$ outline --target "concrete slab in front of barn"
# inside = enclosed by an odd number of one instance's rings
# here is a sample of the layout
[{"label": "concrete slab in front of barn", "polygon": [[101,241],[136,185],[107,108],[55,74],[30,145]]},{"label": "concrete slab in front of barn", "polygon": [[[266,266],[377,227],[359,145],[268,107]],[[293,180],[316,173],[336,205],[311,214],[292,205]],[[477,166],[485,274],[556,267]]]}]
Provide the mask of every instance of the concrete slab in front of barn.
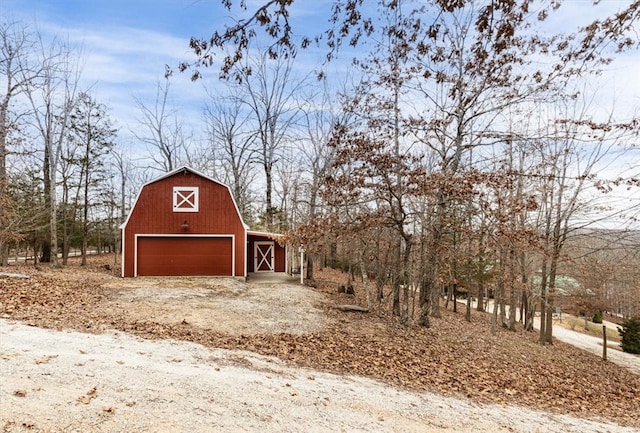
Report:
[{"label": "concrete slab in front of barn", "polygon": [[248,273],[247,282],[252,283],[258,283],[281,284],[299,284],[299,278],[294,277],[284,272],[255,272],[251,273]]}]

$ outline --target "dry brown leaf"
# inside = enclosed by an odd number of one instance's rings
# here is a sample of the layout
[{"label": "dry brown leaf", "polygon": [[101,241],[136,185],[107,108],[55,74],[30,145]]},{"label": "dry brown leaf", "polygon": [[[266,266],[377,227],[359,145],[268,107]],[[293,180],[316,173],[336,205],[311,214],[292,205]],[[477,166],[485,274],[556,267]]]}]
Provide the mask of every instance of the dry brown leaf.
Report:
[{"label": "dry brown leaf", "polygon": [[79,402],[85,404],[89,404],[92,400],[95,397],[84,395],[83,395],[77,398],[78,403]]},{"label": "dry brown leaf", "polygon": [[41,358],[36,359],[35,362],[37,364],[44,364],[48,363],[51,359],[54,359],[58,357],[58,355],[47,355],[49,356],[44,356]]},{"label": "dry brown leaf", "polygon": [[97,397],[97,388],[98,387],[94,386],[84,395],[77,398],[77,402],[78,401],[84,404],[89,404],[93,399]]}]

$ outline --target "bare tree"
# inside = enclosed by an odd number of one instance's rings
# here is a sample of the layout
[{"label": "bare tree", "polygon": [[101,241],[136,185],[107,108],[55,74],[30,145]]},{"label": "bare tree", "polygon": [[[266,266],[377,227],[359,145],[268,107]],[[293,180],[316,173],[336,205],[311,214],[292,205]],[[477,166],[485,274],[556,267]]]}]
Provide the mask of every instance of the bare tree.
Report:
[{"label": "bare tree", "polygon": [[[461,268],[467,268],[467,282],[475,260],[480,291],[491,266],[502,299],[495,304],[506,323],[506,303],[510,304],[509,326],[515,327],[516,289],[532,286],[524,250],[529,246],[531,225],[537,223],[543,280],[541,290],[545,324],[549,322],[554,286],[566,238],[576,227],[574,218],[586,208],[581,192],[591,185],[596,163],[607,151],[602,140],[589,138],[594,153],[586,154],[579,144],[585,137],[603,132],[606,128],[582,117],[580,113],[564,113],[550,131],[512,130],[508,120],[510,113],[543,99],[551,105],[575,96],[562,91],[575,78],[583,79],[609,61],[607,56],[639,45],[635,25],[640,17],[640,1],[627,1],[617,15],[599,20],[567,36],[536,33],[535,28],[558,8],[562,2],[543,2],[534,13],[530,1],[497,2],[491,1],[378,2],[378,9],[395,18],[392,25],[382,26],[361,0],[334,1],[331,17],[332,26],[320,39],[329,42],[329,58],[344,40],[355,46],[363,36],[395,39],[388,52],[401,56],[402,64],[380,54],[364,60],[373,69],[382,67],[381,84],[368,102],[379,96],[387,116],[376,125],[362,123],[343,133],[340,154],[345,176],[335,176],[332,195],[358,208],[347,220],[354,225],[377,220],[389,225],[393,218],[401,236],[421,234],[419,254],[424,275],[421,284],[419,322],[428,325],[428,314],[438,315],[440,293],[444,285],[457,285]],[[191,46],[200,59],[196,67],[212,65],[217,48],[225,48],[229,54],[221,67],[224,75],[232,74],[242,82],[252,79],[253,72],[244,55],[258,28],[266,31],[274,40],[269,55],[283,61],[310,42],[306,37],[296,41],[289,20],[290,2],[282,0],[264,1],[246,10],[244,17],[207,40],[191,40]],[[410,142],[413,155],[436,162],[424,165],[421,177],[407,152],[391,151]],[[537,188],[538,221],[531,221],[533,206],[529,209],[526,188]],[[474,252],[473,244],[461,245],[461,235],[475,230],[476,257],[460,257]],[[419,255],[405,239],[393,247],[397,251]],[[372,104],[353,105],[363,119],[371,115]],[[479,193],[496,188],[481,198],[496,201],[477,211]],[[509,162],[498,160],[493,149],[511,149]],[[541,343],[550,340],[551,327],[542,326]],[[537,167],[523,166],[523,158],[529,160],[536,154]],[[547,113],[528,113],[546,125]],[[368,224],[361,232],[382,237],[382,232],[368,231]],[[412,219],[410,213],[418,207],[423,215]],[[366,98],[367,92],[359,92],[358,104]],[[527,114],[522,110],[517,121],[526,121]],[[413,271],[409,265],[395,274]],[[485,166],[477,164],[484,158],[491,159]],[[228,8],[239,2],[224,0]],[[402,20],[401,7],[408,7]],[[474,221],[474,212],[483,213]],[[400,87],[397,79],[407,79]],[[398,254],[394,263],[402,263]],[[406,75],[399,75],[401,65]]]},{"label": "bare tree", "polygon": [[14,204],[8,193],[7,160],[12,145],[20,141],[18,134],[18,129],[21,118],[27,114],[27,107],[20,108],[16,100],[42,77],[46,62],[38,62],[33,59],[39,50],[37,34],[29,29],[27,25],[21,22],[1,22],[0,27],[0,89],[0,266],[6,266],[8,262],[8,244],[16,235],[15,225],[10,214]]},{"label": "bare tree", "polygon": [[[300,181],[303,192],[297,202],[300,214],[300,220],[294,226],[309,224],[314,225],[317,218],[322,218],[322,213],[326,214],[326,204],[322,198],[321,192],[327,178],[330,174],[336,157],[337,147],[329,145],[338,125],[348,125],[353,117],[351,113],[344,111],[332,95],[325,80],[322,89],[319,93],[309,95],[302,100],[307,101],[301,107],[301,123],[304,131],[296,151],[299,155],[299,164],[305,173]],[[306,279],[312,281],[314,277],[314,250],[307,245],[306,264]]]},{"label": "bare tree", "polygon": [[69,140],[65,140],[61,154],[60,162],[58,167],[61,190],[60,203],[58,212],[61,219],[62,251],[62,264],[67,266],[79,206],[81,189],[79,155],[80,150],[77,145]]},{"label": "bare tree", "polygon": [[134,137],[146,145],[149,159],[154,163],[154,168],[166,172],[170,172],[189,159],[190,136],[188,132],[184,130],[176,109],[171,108],[169,99],[170,81],[168,77],[162,82],[158,82],[156,86],[156,92],[154,104],[150,107],[139,97],[134,98],[141,116],[138,120],[141,130],[132,130]]},{"label": "bare tree", "polygon": [[115,170],[119,178],[119,193],[120,202],[118,207],[120,212],[119,217],[119,223],[123,224],[126,218],[128,208],[126,199],[127,197],[127,187],[129,186],[130,178],[134,169],[133,164],[122,149],[113,149],[110,154],[112,158],[110,160],[112,166]]},{"label": "bare tree", "polygon": [[204,121],[209,144],[210,158],[213,165],[220,163],[222,180],[229,184],[245,222],[251,220],[250,186],[253,178],[251,162],[254,151],[254,143],[257,137],[256,133],[250,129],[250,119],[247,111],[243,111],[244,102],[231,92],[228,96],[209,93],[204,110]]},{"label": "bare tree", "polygon": [[281,57],[274,59],[264,52],[247,59],[243,64],[238,67],[238,73],[241,77],[240,86],[241,98],[247,108],[251,113],[252,122],[251,129],[257,136],[253,159],[262,166],[265,178],[265,204],[264,217],[266,229],[271,231],[273,223],[273,217],[276,210],[273,205],[273,174],[275,165],[280,161],[283,155],[283,149],[291,135],[291,130],[297,118],[297,112],[295,102],[296,95],[304,82],[293,75],[292,62],[288,59]]},{"label": "bare tree", "polygon": [[610,217],[615,211],[599,207],[593,193],[602,186],[598,176],[598,168],[606,157],[609,163],[621,155],[615,151],[618,145],[617,137],[619,133],[612,128],[613,123],[611,118],[601,123],[595,121],[591,114],[590,101],[577,96],[562,105],[557,103],[549,109],[547,118],[543,119],[541,139],[537,141],[534,154],[538,164],[533,174],[539,193],[540,208],[537,217],[537,225],[541,255],[540,264],[540,305],[541,311],[540,344],[552,343],[552,312],[556,290],[556,281],[564,258],[563,251],[568,239],[580,231]]},{"label": "bare tree", "polygon": [[42,261],[50,262],[53,267],[58,266],[57,252],[58,248],[57,227],[57,176],[63,143],[66,138],[70,120],[70,116],[74,101],[81,72],[78,53],[67,43],[56,38],[47,46],[41,37],[39,41],[40,49],[40,59],[43,63],[43,72],[40,80],[29,88],[27,92],[29,101],[33,110],[32,114],[34,126],[38,132],[43,145],[43,167],[44,189],[49,217],[49,237],[43,244],[42,255]]},{"label": "bare tree", "polygon": [[34,266],[38,263],[37,253],[40,249],[40,244],[42,237],[42,232],[48,230],[48,225],[46,205],[38,162],[26,157],[26,164],[20,164],[9,172],[8,178],[9,182],[8,194],[12,199],[12,208],[8,210],[11,217],[11,226],[7,227],[13,231],[16,250],[16,259],[19,255],[20,247],[24,247],[25,259],[28,255],[27,249],[33,249]]},{"label": "bare tree", "polygon": [[81,92],[75,100],[73,109],[70,115],[69,139],[80,148],[79,157],[77,161],[80,168],[80,183],[82,190],[82,237],[81,252],[82,256],[81,263],[84,267],[87,262],[87,251],[89,232],[89,210],[91,206],[90,193],[106,178],[105,165],[105,158],[111,151],[114,145],[113,140],[116,133],[108,116],[106,106],[95,101],[87,92]]}]

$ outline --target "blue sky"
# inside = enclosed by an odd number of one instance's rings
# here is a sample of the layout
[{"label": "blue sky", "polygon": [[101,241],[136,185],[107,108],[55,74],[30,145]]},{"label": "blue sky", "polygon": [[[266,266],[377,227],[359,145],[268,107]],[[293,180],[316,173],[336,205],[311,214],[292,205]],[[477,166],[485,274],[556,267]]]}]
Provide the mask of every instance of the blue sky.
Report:
[{"label": "blue sky", "polygon": [[[158,80],[162,80],[166,63],[173,67],[192,57],[188,45],[191,36],[206,37],[229,20],[230,13],[222,7],[219,0],[0,0],[0,16],[34,23],[45,37],[56,35],[67,38],[73,43],[83,47],[84,60],[83,87],[90,88],[97,100],[109,106],[121,130],[120,136],[123,141],[131,140],[130,128],[135,127],[135,118],[140,116],[133,97],[139,98],[152,104]],[[606,110],[611,104],[611,98],[615,97],[618,111],[640,106],[640,69],[637,50],[614,64],[599,86],[601,90],[597,102]],[[205,71],[205,79],[196,83],[191,82],[189,75],[176,72],[172,78],[171,91],[172,103],[188,119],[197,122],[200,117],[204,85],[215,86],[218,70],[215,66]],[[548,25],[568,30],[574,26],[629,4],[629,0],[605,0],[596,8],[592,8],[590,0],[565,0],[561,14],[551,20]],[[326,29],[329,10],[333,0],[296,0],[291,13],[296,29],[313,35]],[[304,53],[297,61],[299,70],[310,73],[322,59],[321,50]],[[262,0],[248,0],[249,8],[255,7]],[[351,56],[343,53],[342,60]]]},{"label": "blue sky", "polygon": [[[59,36],[82,48],[84,64],[82,76],[82,88],[89,88],[98,101],[108,106],[120,129],[120,139],[126,141],[132,137],[128,130],[134,126],[138,111],[134,102],[134,96],[148,101],[154,95],[156,83],[163,78],[165,63],[174,66],[189,56],[188,41],[192,34],[206,33],[216,22],[215,3],[210,1],[178,0],[74,0],[52,1],[24,0],[1,0],[3,15],[34,24],[45,37]],[[172,96],[177,107],[182,110],[192,110],[192,98],[199,98],[202,91],[202,85],[191,83],[186,75],[177,75],[172,81]]]},{"label": "blue sky", "polygon": [[190,33],[189,29],[203,30],[215,20],[214,8],[211,1],[183,0],[75,0],[52,1],[32,0],[8,0],[9,9],[13,9],[40,20],[53,22],[64,28],[73,28],[81,25],[90,28],[101,27],[105,29],[112,28],[127,27],[161,31],[172,34],[185,36]]},{"label": "blue sky", "polygon": [[[82,48],[84,64],[82,78],[82,88],[89,88],[98,101],[108,106],[120,129],[119,139],[125,146],[133,139],[130,129],[135,127],[140,116],[133,98],[139,98],[152,107],[155,96],[157,82],[164,79],[165,64],[175,68],[182,61],[193,59],[188,43],[191,37],[209,37],[214,29],[220,29],[231,13],[222,7],[219,0],[0,0],[0,16],[35,24],[39,32],[46,38],[57,35]],[[190,74],[175,72],[171,80],[170,96],[172,104],[184,118],[197,123],[202,111],[202,99],[205,94],[204,86],[211,87],[217,84],[218,68],[204,69],[205,79],[195,83],[190,80]],[[317,7],[331,2],[328,0],[314,1],[310,9],[297,6],[294,12],[302,28],[308,28],[307,22],[318,22]]]}]

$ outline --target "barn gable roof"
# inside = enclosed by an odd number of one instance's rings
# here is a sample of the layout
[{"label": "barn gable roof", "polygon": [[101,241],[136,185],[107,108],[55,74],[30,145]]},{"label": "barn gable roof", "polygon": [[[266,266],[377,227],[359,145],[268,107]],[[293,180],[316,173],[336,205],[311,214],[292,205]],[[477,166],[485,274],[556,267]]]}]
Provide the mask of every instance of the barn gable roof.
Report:
[{"label": "barn gable roof", "polygon": [[120,229],[124,229],[128,223],[142,193],[145,187],[152,184],[176,175],[182,173],[189,172],[205,179],[226,188],[230,196],[239,219],[246,231],[250,227],[244,222],[234,197],[229,186],[210,177],[188,166],[183,166],[170,172],[165,173],[158,177],[147,182],[141,186],[132,207],[131,208],[125,221],[121,224]]}]

